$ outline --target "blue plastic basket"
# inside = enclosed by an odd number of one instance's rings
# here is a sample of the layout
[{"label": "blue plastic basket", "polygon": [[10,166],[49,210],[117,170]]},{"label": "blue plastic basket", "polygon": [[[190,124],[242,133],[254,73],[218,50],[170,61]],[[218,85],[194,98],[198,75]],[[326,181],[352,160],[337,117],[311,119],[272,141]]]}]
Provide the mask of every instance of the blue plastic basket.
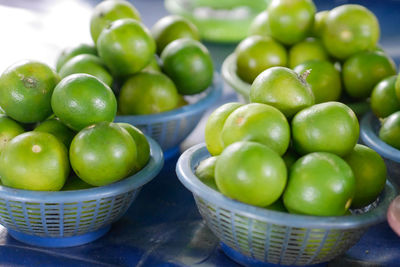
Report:
[{"label": "blue plastic basket", "polygon": [[179,179],[193,194],[200,213],[213,233],[219,238],[222,243],[221,247],[228,256],[245,265],[264,264],[301,265],[316,264],[328,261],[343,253],[357,242],[369,226],[385,221],[388,206],[397,193],[394,187],[388,180],[384,190],[376,202],[361,210],[357,210],[354,214],[347,216],[325,217],[298,215],[270,210],[248,205],[231,199],[203,184],[194,174],[194,170],[201,161],[210,156],[204,144],[200,144],[189,149],[182,154],[178,161],[176,170]]},{"label": "blue plastic basket", "polygon": [[220,97],[222,93],[222,85],[220,76],[215,72],[213,83],[205,92],[184,98],[190,103],[187,105],[170,111],[157,114],[145,115],[131,115],[117,116],[115,120],[117,122],[124,122],[129,123],[137,127],[147,135],[153,138],[159,143],[164,152],[165,159],[168,159],[179,152],[179,145],[192,131],[196,127],[206,110],[214,104]]},{"label": "blue plastic basket", "polygon": [[138,194],[141,188],[158,174],[163,165],[163,154],[158,144],[152,139],[148,138],[151,150],[151,156],[147,165],[140,171],[134,175],[110,185],[88,189],[68,191],[50,192],[22,190],[0,186],[0,224],[7,228],[9,234],[19,241],[33,245],[45,247],[65,247],[81,245],[92,241],[104,235],[110,228],[111,224],[120,218],[127,210]]},{"label": "blue plastic basket", "polygon": [[371,112],[370,112],[363,116],[360,125],[360,136],[363,143],[371,148],[380,154],[384,158],[387,168],[389,175],[389,179],[393,182],[400,188],[400,150],[397,149],[389,145],[383,141],[379,138],[380,120]]}]

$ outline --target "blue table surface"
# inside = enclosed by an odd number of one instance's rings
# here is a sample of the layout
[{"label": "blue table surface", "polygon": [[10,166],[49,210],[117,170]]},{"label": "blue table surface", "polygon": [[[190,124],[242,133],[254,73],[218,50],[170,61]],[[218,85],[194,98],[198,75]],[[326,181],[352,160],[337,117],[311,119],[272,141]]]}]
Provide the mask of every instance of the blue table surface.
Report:
[{"label": "blue table surface", "polygon": [[[51,249],[29,246],[13,239],[4,227],[0,226],[0,266],[195,266],[238,266],[221,251],[218,240],[210,231],[202,220],[197,210],[191,193],[184,188],[177,179],[175,172],[177,156],[168,160],[160,174],[151,182],[144,187],[138,197],[127,212],[118,222],[114,223],[110,231],[103,237],[89,244],[76,247]],[[326,264],[326,266],[400,266],[400,240],[385,222],[370,228],[360,241],[345,254]],[[380,22],[382,35],[380,44],[395,60],[398,65],[400,61],[400,50],[398,46],[400,34],[398,27],[400,23],[400,1],[326,1],[320,0],[315,2],[319,10],[329,9],[340,4],[351,3],[356,3],[364,5],[373,10]],[[132,1],[141,13],[144,23],[150,27],[157,19],[167,14],[161,0]],[[237,44],[220,44],[206,43],[214,59],[216,68],[219,69],[224,58],[234,50]],[[200,124],[182,145],[182,150],[191,145],[202,141],[204,119]],[[35,12],[37,7],[32,2],[20,0],[16,1],[10,1],[0,0],[0,5],[31,9]],[[224,94],[218,105],[224,102],[233,101],[237,98],[232,91],[225,89]],[[93,6],[99,1],[77,1]],[[37,1],[42,5],[49,5],[51,1]]]}]

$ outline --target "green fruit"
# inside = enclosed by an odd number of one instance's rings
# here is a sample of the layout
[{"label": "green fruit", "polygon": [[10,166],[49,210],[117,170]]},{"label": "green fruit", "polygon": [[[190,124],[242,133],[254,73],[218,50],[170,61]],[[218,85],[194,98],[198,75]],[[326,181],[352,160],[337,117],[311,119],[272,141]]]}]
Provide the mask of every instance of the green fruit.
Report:
[{"label": "green fruit", "polygon": [[286,118],[278,109],[268,105],[256,103],[251,103],[235,109],[227,118],[222,129],[221,136],[224,148],[238,141],[252,141],[260,143],[267,146],[280,155],[283,155],[286,151],[289,145],[290,137],[290,128]]},{"label": "green fruit", "polygon": [[272,0],[267,8],[269,26],[270,28],[270,35],[275,39],[286,45],[291,45],[300,42],[308,36],[312,29],[314,21],[314,17],[316,9],[315,6],[311,0]]},{"label": "green fruit", "polygon": [[307,76],[306,81],[309,85],[315,97],[315,104],[331,101],[335,101],[339,99],[341,94],[342,89],[341,84],[341,77],[340,72],[336,69],[334,65],[328,61],[316,60],[311,60],[303,63],[294,68],[294,71],[300,75],[303,75],[305,72],[310,71],[309,75]]},{"label": "green fruit", "polygon": [[379,138],[391,146],[396,147],[394,148],[400,149],[400,111],[398,111],[385,118],[379,131]]},{"label": "green fruit", "polygon": [[250,36],[240,42],[235,51],[236,56],[237,74],[243,80],[251,84],[258,75],[265,70],[271,67],[278,66],[286,66],[287,62],[287,53],[285,47],[269,37],[263,36]]},{"label": "green fruit", "polygon": [[71,144],[69,153],[71,165],[75,172],[82,180],[91,185],[98,186],[106,185],[122,179],[128,176],[132,171],[135,165],[137,153],[136,144],[128,132],[116,124],[107,122],[101,122],[85,128],[76,135]]},{"label": "green fruit", "polygon": [[216,162],[218,157],[209,157],[208,159],[202,160],[195,170],[195,175],[205,184],[213,189],[218,191],[218,189],[215,180],[215,170]]},{"label": "green fruit", "polygon": [[273,67],[264,71],[256,78],[251,87],[250,94],[250,101],[253,102],[268,104],[273,106],[280,110],[286,117],[290,118],[296,114],[299,111],[314,104],[314,96],[308,84],[293,71],[284,67]]},{"label": "green fruit", "polygon": [[44,191],[57,191],[62,188],[69,174],[70,170],[68,159],[68,152],[64,145],[51,134],[39,132],[27,132],[12,139],[3,150],[0,157],[0,175],[3,185],[20,189]]},{"label": "green fruit", "polygon": [[110,26],[103,30],[98,38],[97,47],[100,56],[111,71],[116,76],[125,77],[138,72],[148,65],[153,58],[156,48],[155,42],[152,37],[148,29],[144,25],[137,21],[132,19],[120,19],[110,24]]},{"label": "green fruit", "polygon": [[81,179],[78,177],[74,175],[75,176],[70,176],[67,180],[65,184],[61,190],[62,191],[80,190],[85,189],[93,188],[93,186],[85,182]]},{"label": "green fruit", "polygon": [[0,76],[0,105],[4,110],[8,116],[22,123],[30,123],[42,121],[52,114],[51,103],[51,98],[54,88],[60,79],[57,73],[45,64],[39,62],[24,60],[11,66]]},{"label": "green fruit", "polygon": [[178,92],[173,82],[165,75],[161,73],[140,72],[130,77],[123,85],[120,92],[118,100],[119,111],[120,111],[122,115],[128,115],[153,114],[168,111],[178,107],[179,99]]},{"label": "green fruit", "polygon": [[397,75],[393,75],[380,81],[374,88],[372,92],[370,100],[371,108],[373,112],[377,117],[384,118],[399,110],[400,110],[400,100],[397,98],[396,93],[395,85],[396,83]]},{"label": "green fruit", "polygon": [[249,36],[254,35],[266,36],[270,36],[270,32],[271,32],[269,25],[268,19],[268,15],[267,11],[262,11],[264,12],[259,13],[253,20],[249,28]]},{"label": "green fruit", "polygon": [[329,13],[328,9],[323,11],[317,12],[315,15],[314,24],[313,28],[312,33],[313,36],[321,38],[324,31],[326,20]]},{"label": "green fruit", "polygon": [[111,122],[115,118],[117,107],[117,102],[111,89],[105,84],[95,77],[87,74],[72,74],[61,81],[54,90],[51,100],[51,104],[55,115],[66,125],[72,129],[78,131],[88,126],[98,122],[107,121]]},{"label": "green fruit", "polygon": [[127,1],[115,0],[108,0],[100,3],[94,8],[93,13],[90,20],[90,33],[95,44],[99,36],[103,30],[103,29],[108,27],[112,22],[119,19],[128,18],[140,21],[140,15],[136,8],[132,4]]},{"label": "green fruit", "polygon": [[51,134],[54,136],[68,148],[69,148],[71,142],[75,135],[75,132],[73,131],[65,125],[58,119],[57,118],[53,118],[45,121],[36,126],[34,130],[36,132],[46,132]]},{"label": "green fruit", "polygon": [[313,38],[308,38],[292,46],[289,51],[289,67],[293,69],[298,65],[311,60],[322,60],[327,61],[329,60],[329,56],[320,39]]},{"label": "green fruit", "polygon": [[380,34],[380,30],[378,21],[374,14],[366,8],[360,5],[340,5],[329,12],[325,21],[325,26],[323,30],[322,37],[325,46],[331,55],[339,59],[343,60],[359,52],[369,50],[375,48]]},{"label": "green fruit", "polygon": [[205,140],[207,148],[210,154],[214,156],[222,153],[224,146],[222,139],[221,133],[226,120],[231,113],[238,108],[242,106],[242,104],[233,102],[234,103],[227,103],[219,107],[214,111],[212,112],[207,121],[205,128]]},{"label": "green fruit", "polygon": [[395,92],[398,100],[400,101],[400,77],[399,79],[400,75],[400,73],[397,77],[395,85]]},{"label": "green fruit", "polygon": [[265,209],[277,211],[284,212],[288,212],[285,206],[284,205],[282,198],[279,198],[278,200],[271,204],[265,207]]},{"label": "green fruit", "polygon": [[104,64],[104,62],[98,57],[93,55],[85,54],[81,54],[83,55],[78,55],[72,58],[65,63],[59,71],[59,75],[63,78],[72,74],[79,73],[84,73],[92,75],[96,77],[102,81],[109,86],[111,86],[113,82],[113,79],[111,75]]},{"label": "green fruit", "polygon": [[325,102],[327,103],[318,104],[302,110],[292,119],[292,137],[295,150],[302,155],[313,152],[330,152],[340,156],[344,156],[348,154],[352,151],[358,140],[359,134],[359,124],[356,116],[350,108],[344,104],[337,102]]},{"label": "green fruit", "polygon": [[284,205],[290,213],[324,216],[339,216],[344,215],[350,206],[355,193],[356,183],[353,173],[349,165],[342,159],[336,155],[324,152],[315,152],[302,157],[293,165],[290,172],[287,186],[283,196]]},{"label": "green fruit", "polygon": [[287,173],[285,164],[278,154],[264,145],[252,142],[238,142],[226,148],[219,157],[216,163],[215,172],[215,177],[216,183],[221,193],[226,195],[231,198],[252,205],[263,207],[270,205],[280,197],[285,187],[287,179]]},{"label": "green fruit", "polygon": [[62,66],[70,59],[78,55],[84,54],[97,55],[97,48],[92,45],[84,44],[80,44],[74,47],[70,47],[63,50],[60,54],[57,59],[56,66],[56,71],[59,72]]},{"label": "green fruit", "polygon": [[5,115],[0,115],[0,154],[4,149],[9,142],[15,137],[25,132],[23,127],[19,124],[10,118]]},{"label": "green fruit", "polygon": [[162,72],[158,62],[158,59],[156,55],[155,55],[148,65],[142,69],[143,73],[144,71],[149,72],[153,72],[160,73]]},{"label": "green fruit", "polygon": [[375,201],[385,186],[387,174],[386,166],[384,161],[379,154],[370,148],[363,145],[358,144],[354,147],[353,151],[344,158],[351,168],[355,177],[356,185],[355,195],[351,207],[354,208],[361,208]]},{"label": "green fruit", "polygon": [[351,57],[344,63],[342,72],[343,76],[344,87],[349,96],[356,98],[365,98],[369,97],[373,89],[379,81],[385,78],[396,74],[396,67],[392,59],[382,52],[374,51],[369,51],[367,52],[361,52]]},{"label": "green fruit", "polygon": [[145,136],[139,129],[132,125],[127,123],[117,123],[120,127],[124,129],[130,134],[134,141],[136,145],[137,155],[134,169],[134,173],[142,169],[148,162],[150,158],[150,146]]},{"label": "green fruit", "polygon": [[185,39],[179,39],[172,42],[166,46],[161,55],[161,59],[163,62],[163,70],[172,80],[175,84],[180,94],[187,95],[197,94],[205,90],[211,85],[213,77],[213,63],[210,55],[206,47],[196,40],[184,38]]},{"label": "green fruit", "polygon": [[188,38],[193,39],[199,41],[200,39],[198,30],[194,24],[185,18],[180,16],[174,15],[170,15],[164,17],[157,21],[155,25],[152,27],[151,32],[153,37],[156,42],[157,48],[157,53],[160,54],[167,45],[173,41],[182,38]]}]

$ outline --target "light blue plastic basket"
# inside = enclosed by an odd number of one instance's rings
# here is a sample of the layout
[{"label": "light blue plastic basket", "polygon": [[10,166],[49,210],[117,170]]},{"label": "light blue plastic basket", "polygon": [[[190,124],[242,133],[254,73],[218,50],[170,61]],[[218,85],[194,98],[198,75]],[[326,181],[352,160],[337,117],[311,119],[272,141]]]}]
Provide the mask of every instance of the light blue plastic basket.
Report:
[{"label": "light blue plastic basket", "polygon": [[112,184],[105,186],[88,189],[53,192],[34,191],[14,189],[0,185],[0,224],[7,228],[9,234],[19,241],[33,245],[45,247],[65,247],[81,245],[92,241],[104,235],[110,228],[112,223],[119,219],[127,210],[138,194],[141,188],[158,174],[163,165],[163,154],[158,144],[152,139],[148,138],[151,150],[151,156],[147,165],[140,171],[134,175]]},{"label": "light blue plastic basket", "polygon": [[204,144],[200,144],[193,147],[184,152],[178,160],[176,171],[179,179],[193,194],[200,213],[210,229],[222,242],[221,247],[228,256],[243,264],[250,265],[276,264],[289,265],[305,265],[321,263],[328,261],[343,253],[357,242],[369,226],[385,221],[388,206],[397,193],[394,186],[388,181],[384,190],[376,202],[367,207],[348,216],[324,217],[298,215],[270,210],[248,205],[231,199],[203,184],[194,174],[194,170],[201,161],[210,156]]},{"label": "light blue plastic basket", "polygon": [[207,109],[211,107],[220,97],[222,93],[222,85],[220,76],[215,72],[213,83],[205,92],[184,98],[190,103],[187,105],[164,113],[147,115],[117,116],[115,120],[117,122],[124,122],[129,123],[137,127],[147,135],[156,140],[160,145],[164,152],[165,160],[173,156],[179,152],[179,144],[191,133],[198,123]]},{"label": "light blue plastic basket", "polygon": [[389,145],[383,141],[379,138],[380,120],[371,112],[370,112],[363,116],[360,125],[360,136],[363,143],[371,148],[377,152],[382,156],[385,161],[389,175],[389,179],[397,185],[397,187],[400,187],[400,150],[397,149]]}]

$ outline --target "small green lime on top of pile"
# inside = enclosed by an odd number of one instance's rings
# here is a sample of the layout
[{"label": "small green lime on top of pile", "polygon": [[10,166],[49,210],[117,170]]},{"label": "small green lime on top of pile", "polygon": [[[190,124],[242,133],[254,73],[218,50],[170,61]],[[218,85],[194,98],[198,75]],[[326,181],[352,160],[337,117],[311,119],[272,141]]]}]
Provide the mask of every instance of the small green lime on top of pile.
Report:
[{"label": "small green lime on top of pile", "polygon": [[63,78],[72,74],[79,73],[84,73],[92,75],[98,78],[102,81],[109,86],[112,86],[113,78],[106,67],[103,61],[98,57],[94,55],[86,54],[82,54],[74,57],[67,61],[62,67],[59,71],[59,75]]},{"label": "small green lime on top of pile", "polygon": [[330,54],[334,57],[343,60],[358,52],[370,50],[375,48],[380,36],[380,29],[378,21],[374,14],[366,8],[364,6],[352,4],[345,5],[342,5],[330,10],[325,20],[325,25],[321,35],[325,46]]},{"label": "small green lime on top of pile", "polygon": [[131,76],[123,85],[119,94],[118,103],[119,110],[122,115],[137,115],[161,113],[176,108],[179,103],[179,97],[177,89],[171,79],[162,73],[146,72],[140,72]]},{"label": "small green lime on top of pile", "polygon": [[251,84],[258,75],[263,71],[268,68],[276,66],[287,66],[287,52],[284,46],[274,40],[270,37],[264,36],[258,36],[256,35],[248,37],[239,43],[235,51],[237,72],[238,76],[243,80]]},{"label": "small green lime on top of pile", "polygon": [[69,153],[71,165],[76,174],[87,183],[96,186],[103,186],[120,180],[130,175],[135,167],[135,163],[137,159],[137,150],[135,142],[129,133],[117,124],[108,122],[101,122],[85,128],[78,133],[74,138],[71,144]]},{"label": "small green lime on top of pile", "polygon": [[289,51],[289,67],[292,69],[298,65],[311,60],[322,60],[329,61],[329,55],[326,50],[321,40],[319,39],[310,37],[301,42],[298,43],[292,46]]},{"label": "small green lime on top of pile", "polygon": [[88,74],[73,74],[63,79],[55,88],[51,100],[51,105],[56,116],[66,125],[72,129],[78,131],[88,126],[98,122],[107,121],[112,122],[115,117],[117,109],[117,102],[113,92],[109,87],[97,78]]},{"label": "small green lime on top of pile", "polygon": [[97,42],[97,47],[99,55],[103,60],[114,76],[125,77],[138,72],[148,65],[153,58],[156,50],[156,45],[154,40],[151,35],[150,31],[141,23],[132,19],[120,19],[111,23],[109,27],[105,28],[100,35]]},{"label": "small green lime on top of pile", "polygon": [[120,19],[127,18],[134,19],[140,21],[140,15],[136,8],[128,1],[120,0],[107,0],[102,2],[95,7],[92,15],[90,21],[90,33],[95,44],[99,36],[103,29],[107,27],[114,21]]},{"label": "small green lime on top of pile", "polygon": [[194,24],[185,18],[180,16],[174,15],[169,15],[171,16],[166,16],[157,21],[151,29],[152,35],[157,45],[157,53],[160,54],[167,45],[173,41],[182,38],[188,38],[193,39],[199,41],[200,39],[198,30]]},{"label": "small green lime on top of pile", "polygon": [[270,28],[270,35],[275,39],[286,45],[292,45],[305,39],[310,33],[312,29],[316,9],[314,3],[310,0],[272,0],[269,4],[267,8],[269,28]]},{"label": "small green lime on top of pile", "polygon": [[28,132],[17,136],[11,140],[1,153],[0,158],[0,174],[3,185],[20,189],[46,191],[57,191],[62,188],[69,174],[70,170],[68,158],[68,152],[65,146],[52,135],[48,133],[38,132]]},{"label": "small green lime on top of pile", "polygon": [[256,78],[251,87],[250,94],[250,101],[252,102],[268,104],[275,107],[281,111],[286,117],[291,118],[299,111],[314,104],[315,103],[315,99],[311,89],[304,79],[292,70],[284,67],[273,67],[264,71]]},{"label": "small green lime on top of pile", "polygon": [[26,123],[32,123],[41,121],[52,115],[51,98],[54,88],[60,80],[59,76],[55,71],[45,64],[41,62],[26,60],[14,64],[4,71],[0,77],[0,105],[4,110],[8,116],[19,122]]},{"label": "small green lime on top of pile", "polygon": [[161,59],[163,63],[162,69],[172,80],[175,84],[180,94],[187,95],[197,94],[205,90],[211,85],[213,78],[213,63],[210,55],[206,47],[196,40],[186,38],[182,38],[172,42],[166,46],[161,55]]}]

